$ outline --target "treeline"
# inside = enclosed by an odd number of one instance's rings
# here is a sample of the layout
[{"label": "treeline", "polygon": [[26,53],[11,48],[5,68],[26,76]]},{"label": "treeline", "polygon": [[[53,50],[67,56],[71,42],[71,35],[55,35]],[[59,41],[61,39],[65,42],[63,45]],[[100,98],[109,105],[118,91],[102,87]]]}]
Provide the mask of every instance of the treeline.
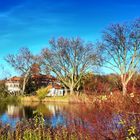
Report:
[{"label": "treeline", "polygon": [[[82,89],[84,93],[91,95],[94,94],[109,94],[118,93],[122,92],[122,87],[121,80],[119,75],[112,74],[104,75],[100,75],[88,74],[86,78],[84,78],[83,83]],[[127,86],[127,93],[138,93],[139,95],[140,91],[140,74],[135,74],[129,82]]]},{"label": "treeline", "polygon": [[[124,96],[128,91],[129,83],[133,81],[134,75],[140,71],[138,71],[140,64],[140,19],[135,20],[130,22],[124,23],[113,24],[104,29],[101,40],[97,42],[86,42],[79,38],[67,38],[61,37],[57,39],[52,38],[49,42],[49,46],[41,50],[41,51],[37,56],[33,55],[31,51],[27,48],[21,48],[17,54],[10,54],[5,57],[6,62],[18,71],[20,72],[23,77],[22,94],[24,94],[27,82],[30,78],[32,65],[36,63],[40,66],[44,73],[50,73],[56,76],[61,83],[63,87],[69,89],[71,94],[75,93],[83,88],[83,84],[84,83],[83,79],[86,77],[87,73],[93,72],[96,67],[100,68],[104,67],[110,69],[115,75],[103,76],[97,76],[92,78],[94,79],[88,80],[91,78],[87,77],[85,81],[87,80],[86,84],[89,83],[89,85],[86,85],[84,88],[88,90],[94,89],[95,92],[102,92],[114,89],[118,87],[119,91],[121,89]],[[108,80],[112,77],[112,81]],[[93,87],[87,88],[90,85]],[[116,81],[118,84],[117,86]]]}]

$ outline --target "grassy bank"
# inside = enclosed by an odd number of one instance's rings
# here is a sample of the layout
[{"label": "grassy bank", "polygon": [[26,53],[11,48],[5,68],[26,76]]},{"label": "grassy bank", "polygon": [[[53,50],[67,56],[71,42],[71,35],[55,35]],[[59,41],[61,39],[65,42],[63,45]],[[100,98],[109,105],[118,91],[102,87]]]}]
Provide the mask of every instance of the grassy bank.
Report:
[{"label": "grassy bank", "polygon": [[112,95],[107,94],[109,95],[95,95],[97,94],[90,95],[82,94],[78,96],[76,95],[69,95],[63,96],[57,97],[59,96],[50,97],[46,97],[43,99],[38,98],[35,94],[35,96],[19,96],[18,99],[19,100],[22,102],[56,102],[73,103],[89,103],[91,104],[99,102],[99,103],[104,102],[117,102],[122,101],[122,100],[126,102],[129,101],[135,100],[135,102],[140,102],[140,95],[136,94],[135,95],[133,94],[132,96],[132,94],[124,96],[120,93],[116,93]]},{"label": "grassy bank", "polygon": [[79,96],[73,95],[69,95],[58,97],[59,96],[51,97],[45,97],[44,99],[40,99],[36,96],[24,96],[20,97],[21,102],[56,102],[71,103],[91,103],[95,100],[95,96],[88,96],[84,94]]},{"label": "grassy bank", "polygon": [[20,102],[20,96],[7,96],[5,97],[1,97],[0,99],[0,103],[6,103],[11,104],[9,103],[13,104],[16,104]]}]

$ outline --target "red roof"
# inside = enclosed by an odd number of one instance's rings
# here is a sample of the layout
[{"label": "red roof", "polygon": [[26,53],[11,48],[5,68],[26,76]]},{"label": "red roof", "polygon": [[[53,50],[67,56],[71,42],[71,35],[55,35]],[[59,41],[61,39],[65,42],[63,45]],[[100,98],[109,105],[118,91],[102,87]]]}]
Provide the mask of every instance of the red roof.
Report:
[{"label": "red roof", "polygon": [[21,77],[17,77],[15,76],[7,80],[10,81],[20,81],[21,79]]},{"label": "red roof", "polygon": [[61,89],[63,87],[61,85],[55,84],[54,87],[56,89]]},{"label": "red roof", "polygon": [[58,89],[62,89],[62,86],[56,83],[54,84],[49,84],[47,87]]}]

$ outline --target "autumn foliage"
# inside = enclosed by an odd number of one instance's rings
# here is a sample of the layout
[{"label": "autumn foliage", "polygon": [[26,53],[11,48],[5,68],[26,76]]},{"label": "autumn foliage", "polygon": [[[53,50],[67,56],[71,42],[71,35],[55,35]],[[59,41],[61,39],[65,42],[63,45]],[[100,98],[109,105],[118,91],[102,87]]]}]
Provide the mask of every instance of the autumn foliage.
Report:
[{"label": "autumn foliage", "polygon": [[[83,80],[83,88],[82,88],[84,93],[89,94],[109,94],[115,92],[122,92],[122,85],[120,79],[121,78],[117,75],[113,74],[105,75],[101,75],[87,74]],[[127,86],[127,93],[138,93],[139,95],[140,91],[140,82],[139,84],[140,79],[140,75],[134,75],[130,81],[129,82]]]}]

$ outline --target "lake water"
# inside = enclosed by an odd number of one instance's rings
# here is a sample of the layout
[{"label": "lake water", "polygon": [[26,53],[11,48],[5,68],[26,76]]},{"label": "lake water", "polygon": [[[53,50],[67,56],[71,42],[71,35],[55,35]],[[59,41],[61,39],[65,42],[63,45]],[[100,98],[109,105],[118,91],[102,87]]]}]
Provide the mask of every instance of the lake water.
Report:
[{"label": "lake water", "polygon": [[9,124],[14,128],[16,125],[16,123],[22,120],[29,119],[34,117],[33,112],[36,111],[37,111],[43,114],[45,121],[47,124],[48,125],[52,125],[50,126],[56,127],[58,125],[65,125],[66,121],[66,119],[63,113],[63,109],[65,105],[55,104],[50,103],[48,104],[30,103],[26,103],[24,104],[7,104],[1,112],[0,117],[0,122],[1,120],[3,124]]},{"label": "lake water", "polygon": [[[108,137],[111,133],[114,139],[115,139],[116,135],[123,134],[121,133],[127,134],[127,133],[129,126],[136,126],[138,131],[140,130],[140,125],[139,121],[140,115],[135,112],[133,116],[133,114],[126,113],[128,112],[124,110],[121,111],[111,106],[105,102],[100,103],[88,104],[80,104],[60,103],[48,102],[44,103],[32,102],[19,103],[16,101],[12,101],[6,100],[4,103],[3,99],[1,102],[0,100],[0,120],[3,124],[0,123],[0,128],[2,124],[3,125],[3,126],[9,123],[13,130],[15,129],[16,125],[19,121],[26,120],[30,119],[34,117],[34,113],[32,112],[36,111],[42,113],[47,127],[56,128],[50,130],[55,130],[59,128],[60,132],[64,126],[67,130],[71,130],[67,132],[75,132],[81,134],[87,134],[91,136],[92,138],[97,137],[98,140],[101,137],[105,138],[108,134]],[[127,122],[124,126],[123,122]],[[56,126],[58,126],[62,126],[63,127],[58,127]]]},{"label": "lake water", "polygon": [[76,104],[60,103],[62,104],[56,103],[39,103],[35,102],[31,103],[27,102],[28,103],[21,104],[9,103],[11,104],[6,104],[0,107],[0,121],[2,121],[3,125],[8,124],[9,124],[14,128],[16,125],[16,123],[22,120],[33,118],[33,111],[37,111],[42,113],[44,117],[46,125],[53,127],[60,126],[74,125],[80,128],[82,127],[82,128],[91,132],[91,133],[95,131],[95,129],[100,129],[97,127],[101,126],[103,130],[115,130],[117,126],[119,128],[118,123],[120,119],[117,115],[114,115],[114,113],[107,113],[103,110],[100,108],[93,106],[95,105],[81,104]]}]

